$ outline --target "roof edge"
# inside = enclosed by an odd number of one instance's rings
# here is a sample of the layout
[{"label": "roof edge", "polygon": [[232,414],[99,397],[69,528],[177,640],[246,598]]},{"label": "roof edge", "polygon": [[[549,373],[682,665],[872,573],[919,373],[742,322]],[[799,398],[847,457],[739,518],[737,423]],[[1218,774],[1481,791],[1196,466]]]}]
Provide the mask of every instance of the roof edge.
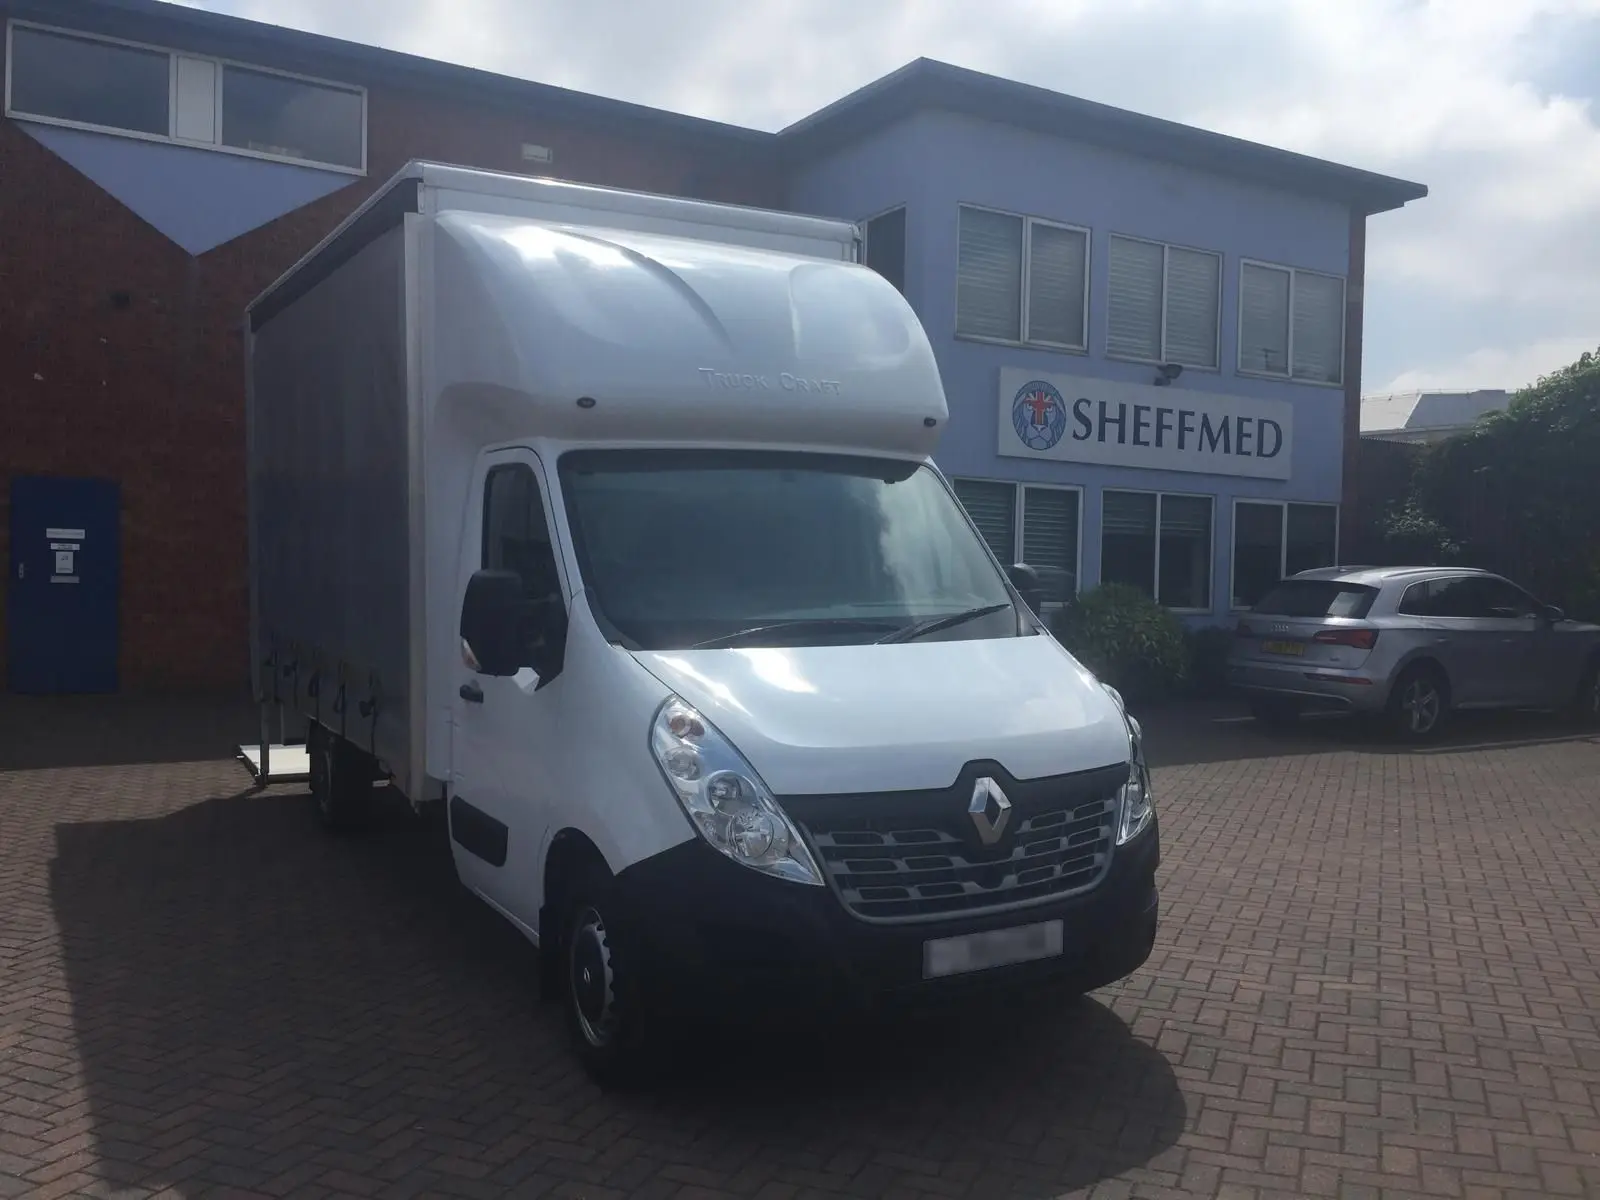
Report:
[{"label": "roof edge", "polygon": [[785,151],[802,159],[848,143],[884,125],[922,111],[946,111],[1165,160],[1202,170],[1344,201],[1368,214],[1392,210],[1429,195],[1425,185],[1092,101],[927,58],[919,58],[782,129],[777,136]]}]

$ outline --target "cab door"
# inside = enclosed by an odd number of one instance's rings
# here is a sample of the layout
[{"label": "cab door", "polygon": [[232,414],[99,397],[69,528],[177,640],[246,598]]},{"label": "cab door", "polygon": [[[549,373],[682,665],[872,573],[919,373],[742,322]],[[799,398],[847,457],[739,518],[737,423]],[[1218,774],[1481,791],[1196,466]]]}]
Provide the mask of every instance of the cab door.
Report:
[{"label": "cab door", "polygon": [[[551,766],[561,747],[561,678],[543,679],[528,665],[509,676],[482,673],[464,642],[451,686],[452,724],[449,823],[453,855],[460,880],[530,933],[536,933],[542,888],[542,853],[550,820]],[[481,569],[516,573],[529,608],[552,603],[563,608],[568,591],[555,545],[542,463],[530,450],[517,448],[484,454],[475,473],[456,594],[458,606],[474,573]]]}]

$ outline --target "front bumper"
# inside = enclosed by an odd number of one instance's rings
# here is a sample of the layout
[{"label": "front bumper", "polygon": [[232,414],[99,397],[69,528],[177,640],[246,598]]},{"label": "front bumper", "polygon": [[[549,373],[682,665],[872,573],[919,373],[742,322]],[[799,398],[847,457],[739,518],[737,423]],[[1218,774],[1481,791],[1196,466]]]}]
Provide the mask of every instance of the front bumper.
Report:
[{"label": "front bumper", "polygon": [[1376,678],[1364,671],[1323,667],[1289,659],[1282,662],[1251,660],[1229,660],[1226,671],[1228,686],[1249,696],[1294,698],[1330,708],[1351,711],[1377,711],[1383,708],[1387,693],[1384,680]]},{"label": "front bumper", "polygon": [[[1158,913],[1155,873],[1160,861],[1159,834],[1155,821],[1137,839],[1114,850],[1110,870],[1091,891],[1009,912],[892,924],[870,923],[850,915],[830,889],[777,880],[734,863],[696,839],[627,868],[616,879],[636,939],[632,952],[644,959],[644,1000],[653,1009],[753,1000],[767,1013],[777,1008],[811,1013],[840,1006],[865,1011],[895,1002],[934,1000],[974,991],[1052,985],[1071,992],[1087,992],[1129,975],[1146,961],[1154,943]],[[927,940],[1054,920],[1064,922],[1064,954],[1052,958],[933,980],[923,980],[924,944]]]}]

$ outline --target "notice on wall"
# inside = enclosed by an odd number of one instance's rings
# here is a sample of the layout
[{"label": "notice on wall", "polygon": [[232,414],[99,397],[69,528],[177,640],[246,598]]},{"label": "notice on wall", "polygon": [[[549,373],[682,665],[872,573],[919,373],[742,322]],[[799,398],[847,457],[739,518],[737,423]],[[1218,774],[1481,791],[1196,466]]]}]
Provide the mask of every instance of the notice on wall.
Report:
[{"label": "notice on wall", "polygon": [[998,403],[998,452],[1001,456],[1048,459],[1066,462],[1285,480],[1291,478],[1293,409],[1288,402],[1207,392],[1175,385],[1166,387],[1005,368],[1000,371]]},{"label": "notice on wall", "polygon": [[50,580],[52,584],[76,585],[81,581],[76,573],[76,560],[86,534],[83,529],[58,528],[51,527],[45,531],[53,555],[54,565]]}]

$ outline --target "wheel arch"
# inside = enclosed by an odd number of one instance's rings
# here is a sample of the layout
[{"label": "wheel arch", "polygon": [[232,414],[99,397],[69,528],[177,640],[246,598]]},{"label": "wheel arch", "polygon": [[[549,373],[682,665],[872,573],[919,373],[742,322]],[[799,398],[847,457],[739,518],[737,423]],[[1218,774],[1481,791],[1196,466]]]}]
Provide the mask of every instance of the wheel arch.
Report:
[{"label": "wheel arch", "polygon": [[583,870],[597,868],[613,874],[605,855],[588,835],[576,828],[567,827],[558,831],[550,840],[545,851],[542,876],[543,890],[539,912],[540,950],[540,990],[542,999],[554,999],[558,994],[562,899]]}]

